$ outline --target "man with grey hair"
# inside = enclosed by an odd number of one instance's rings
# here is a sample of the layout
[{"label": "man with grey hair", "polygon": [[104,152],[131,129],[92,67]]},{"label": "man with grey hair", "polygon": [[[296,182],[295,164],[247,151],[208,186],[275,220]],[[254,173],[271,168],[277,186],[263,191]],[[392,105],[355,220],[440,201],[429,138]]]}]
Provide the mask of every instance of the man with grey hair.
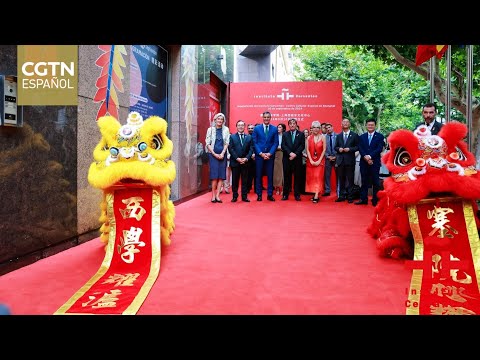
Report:
[{"label": "man with grey hair", "polygon": [[348,203],[353,203],[353,194],[354,176],[356,161],[355,153],[359,148],[359,138],[358,134],[350,130],[351,125],[349,119],[345,118],[342,121],[342,131],[337,135],[335,145],[334,147],[337,154],[336,159],[336,163],[339,185],[339,195],[335,202],[342,202],[348,199]]},{"label": "man with grey hair", "polygon": [[288,200],[288,196],[292,189],[292,176],[293,174],[294,196],[296,201],[300,201],[301,188],[302,154],[305,147],[305,141],[304,132],[297,130],[297,120],[292,118],[287,122],[290,130],[284,133],[281,146],[283,153],[283,164],[284,184],[282,200]]}]

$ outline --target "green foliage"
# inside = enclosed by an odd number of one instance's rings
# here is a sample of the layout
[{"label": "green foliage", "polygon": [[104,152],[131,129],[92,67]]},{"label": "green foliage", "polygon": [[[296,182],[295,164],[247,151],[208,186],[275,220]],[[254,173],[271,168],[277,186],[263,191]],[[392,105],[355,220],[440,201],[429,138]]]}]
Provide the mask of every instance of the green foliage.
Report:
[{"label": "green foliage", "polygon": [[333,45],[308,45],[294,47],[293,51],[296,59],[295,70],[299,81],[318,81],[341,80],[343,84],[343,116],[351,120],[352,128],[361,133],[365,131],[364,124],[368,118],[375,118],[382,132],[387,136],[391,131],[402,128],[412,129],[421,117],[421,105],[429,100],[429,84],[419,75],[393,61],[388,52],[381,46],[374,46],[368,52],[365,46]]}]

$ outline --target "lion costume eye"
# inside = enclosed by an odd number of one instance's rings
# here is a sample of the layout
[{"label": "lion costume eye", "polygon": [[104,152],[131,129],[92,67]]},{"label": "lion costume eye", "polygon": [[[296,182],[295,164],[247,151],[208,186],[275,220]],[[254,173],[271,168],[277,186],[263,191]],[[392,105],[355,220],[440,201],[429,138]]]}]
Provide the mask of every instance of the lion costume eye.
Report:
[{"label": "lion costume eye", "polygon": [[394,164],[397,166],[402,166],[402,167],[410,165],[412,163],[412,159],[411,156],[408,151],[404,148],[398,148],[396,151],[394,159]]},{"label": "lion costume eye", "polygon": [[153,146],[152,146],[155,150],[159,150],[160,149],[163,147],[163,141],[162,141],[160,136],[158,135],[154,135],[153,140]]},{"label": "lion costume eye", "polygon": [[110,149],[110,153],[112,156],[113,157],[117,157],[119,153],[119,149],[115,147],[111,147]]},{"label": "lion costume eye", "polygon": [[137,149],[141,152],[145,151],[147,148],[147,144],[144,142],[140,142],[137,147],[139,148]]},{"label": "lion costume eye", "polygon": [[467,160],[467,158],[465,154],[464,154],[460,148],[456,147],[455,148],[455,149],[459,156],[458,161],[463,161]]}]

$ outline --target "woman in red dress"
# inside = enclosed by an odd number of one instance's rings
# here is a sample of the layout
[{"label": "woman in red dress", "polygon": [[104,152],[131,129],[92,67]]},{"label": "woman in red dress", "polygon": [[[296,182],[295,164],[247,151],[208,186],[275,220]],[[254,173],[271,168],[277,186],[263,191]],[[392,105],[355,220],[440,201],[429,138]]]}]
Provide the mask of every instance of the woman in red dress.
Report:
[{"label": "woman in red dress", "polygon": [[318,203],[319,199],[319,193],[323,193],[324,189],[324,166],[326,147],[326,141],[325,136],[320,132],[321,126],[320,121],[312,121],[312,134],[307,139],[307,146],[306,175],[306,179],[305,192],[314,193],[312,200],[314,203]]}]

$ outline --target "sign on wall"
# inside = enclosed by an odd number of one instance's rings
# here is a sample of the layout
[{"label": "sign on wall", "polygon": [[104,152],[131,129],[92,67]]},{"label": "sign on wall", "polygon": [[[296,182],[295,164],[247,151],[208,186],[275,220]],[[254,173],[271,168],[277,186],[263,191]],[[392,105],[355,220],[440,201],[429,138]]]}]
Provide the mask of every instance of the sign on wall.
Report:
[{"label": "sign on wall", "polygon": [[167,110],[167,84],[168,52],[160,46],[152,45],[131,45],[130,68],[130,111],[136,111],[142,115],[145,120],[150,116],[160,116],[166,120]]},{"label": "sign on wall", "polygon": [[268,110],[272,115],[271,124],[276,126],[280,123],[288,124],[288,119],[295,118],[301,129],[310,128],[312,121],[329,122],[339,131],[342,117],[342,81],[313,81],[309,82],[246,82],[230,84],[230,131],[236,132],[235,125],[237,121],[241,119],[247,123],[262,123],[261,113]]},{"label": "sign on wall", "polygon": [[78,46],[74,45],[17,45],[17,52],[18,84],[17,92],[18,96],[18,105],[52,105],[56,106],[71,105],[78,106]]}]

